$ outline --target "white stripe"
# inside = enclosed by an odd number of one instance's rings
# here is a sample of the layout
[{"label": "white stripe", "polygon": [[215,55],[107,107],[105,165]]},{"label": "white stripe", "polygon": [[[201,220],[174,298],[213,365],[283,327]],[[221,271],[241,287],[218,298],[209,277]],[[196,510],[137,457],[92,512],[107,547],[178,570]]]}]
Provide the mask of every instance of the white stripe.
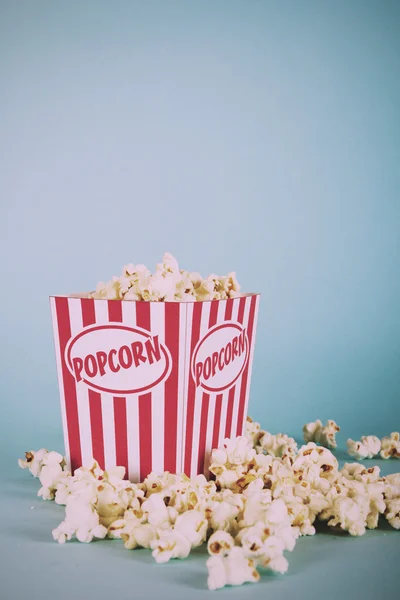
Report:
[{"label": "white stripe", "polygon": [[[232,420],[232,424],[231,437],[236,438],[236,434],[238,421],[238,416],[242,383],[244,369],[241,375],[238,379],[236,383],[235,397],[235,401],[234,416]],[[248,335],[248,323],[249,319],[250,305],[251,297],[247,297],[245,303],[243,318],[243,326],[246,330],[246,334]]]},{"label": "white stripe", "polygon": [[[194,303],[187,303],[184,348],[184,365],[182,403],[182,445],[183,443],[182,452],[180,458],[182,472],[184,471],[186,450],[186,439],[188,435],[188,432],[186,428],[187,422],[188,397],[189,389],[189,377],[191,366],[190,360],[191,358],[191,344],[193,324]],[[186,474],[190,477],[190,472]]]},{"label": "white stripe", "polygon": [[50,300],[53,328],[54,339],[58,381],[60,394],[60,398],[62,422],[64,441],[66,460],[68,469],[71,469],[69,444],[66,411],[64,387],[61,358],[58,325],[56,307],[56,302],[54,297],[51,297]]},{"label": "white stripe", "polygon": [[[133,482],[139,482],[140,478],[140,463],[139,428],[138,405],[138,395],[126,395],[127,428],[128,462],[128,468],[129,480]],[[131,326],[136,326],[136,303],[132,301],[123,301],[122,305],[123,324]]]},{"label": "white stripe", "polygon": [[[254,310],[254,315],[252,336],[252,340],[250,350],[249,360],[248,367],[248,375],[246,391],[246,396],[244,413],[244,417],[243,426],[246,422],[247,415],[248,407],[250,392],[250,387],[252,371],[255,343],[256,332],[258,316],[258,310],[259,306],[260,296],[257,296],[256,300],[256,304]],[[250,303],[253,297],[249,297]]]},{"label": "white stripe", "polygon": [[[152,408],[151,412],[152,420],[152,471],[159,475],[164,472],[164,418],[165,408],[164,404],[165,396],[165,382],[164,380],[159,384],[151,389],[151,396]],[[152,336],[157,335],[159,336],[160,343],[165,344],[165,303],[152,302],[150,305],[150,319],[151,325],[150,330]]]},{"label": "white stripe", "polygon": [[[89,466],[92,462],[93,456],[92,443],[91,424],[89,402],[89,391],[87,385],[82,381],[75,384],[76,390],[78,415],[80,436],[82,462],[83,466]],[[80,299],[73,298],[69,298],[68,303],[70,319],[71,337],[75,337],[78,333],[82,331],[83,325],[82,308]]]},{"label": "white stripe", "polygon": [[[235,383],[235,388],[233,409],[232,418],[230,438],[236,438],[236,429],[237,425],[238,413],[240,401],[241,381],[242,377],[239,377]],[[233,305],[232,317],[232,321],[238,322],[238,315],[240,302],[240,298],[236,298]],[[243,318],[243,326],[246,327],[246,306],[245,308]]]},{"label": "white stripe", "polygon": [[[104,446],[105,469],[106,469],[116,466],[116,455],[115,432],[114,413],[113,396],[109,394],[103,393],[101,395],[101,400]],[[108,307],[108,302],[105,300],[95,300],[95,304],[96,324],[106,324],[109,322]]]},{"label": "white stripe", "polygon": [[210,455],[212,447],[212,441],[214,426],[214,421],[216,398],[216,394],[211,394],[209,401],[209,406],[207,422],[206,443],[205,448],[204,467],[203,471],[204,475],[208,476],[208,470],[210,462]]},{"label": "white stripe", "polygon": [[[230,388],[223,391],[223,394],[221,406],[221,419],[219,432],[218,443],[218,448],[221,447],[225,438],[225,431],[226,427],[227,413],[229,394]],[[231,319],[233,321],[233,309]],[[233,304],[234,307],[234,301]]]},{"label": "white stripe", "polygon": [[[191,477],[197,475],[197,470],[199,447],[199,440],[201,420],[203,388],[200,386],[196,389],[195,396],[194,418],[193,429],[192,446],[191,469]],[[202,340],[208,330],[209,317],[211,304],[211,301],[203,302],[202,309],[199,340]]]},{"label": "white stripe", "polygon": [[191,329],[187,327],[187,317],[189,306],[188,302],[179,304],[179,337],[178,360],[178,400],[177,423],[177,446],[176,469],[178,474],[183,472],[184,448],[183,444],[185,439],[184,433],[186,425],[187,389],[186,383],[189,372],[187,366],[187,346],[188,338],[190,344],[191,334]]},{"label": "white stripe", "polygon": [[[218,394],[211,394],[210,397],[208,417],[207,424],[206,445],[205,450],[205,455],[204,474],[208,477],[208,470],[210,463],[213,436],[215,424],[214,422],[216,402],[216,398]],[[226,301],[218,301],[218,309],[216,321],[215,326],[225,322]]]},{"label": "white stripe", "polygon": [[229,393],[229,388],[228,390],[224,390],[222,399],[221,408],[221,419],[219,432],[218,443],[218,448],[221,447],[225,438],[225,433],[227,416],[227,412]]}]

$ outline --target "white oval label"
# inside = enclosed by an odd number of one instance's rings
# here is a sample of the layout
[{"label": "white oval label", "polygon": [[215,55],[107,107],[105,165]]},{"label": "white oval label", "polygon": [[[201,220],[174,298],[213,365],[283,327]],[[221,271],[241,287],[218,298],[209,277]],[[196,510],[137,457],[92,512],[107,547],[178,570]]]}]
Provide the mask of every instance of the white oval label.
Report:
[{"label": "white oval label", "polygon": [[246,330],[240,323],[227,322],[211,329],[202,340],[198,342],[193,354],[191,368],[196,387],[200,386],[210,392],[220,392],[232,386],[242,373],[247,363],[249,352],[249,344]]},{"label": "white oval label", "polygon": [[158,335],[153,336],[147,331],[134,327],[128,327],[121,324],[109,324],[86,328],[68,342],[65,351],[65,359],[67,366],[78,383],[82,381],[91,388],[97,391],[121,395],[135,394],[142,393],[157,385],[169,376],[172,365],[171,357],[167,347],[159,341]]}]

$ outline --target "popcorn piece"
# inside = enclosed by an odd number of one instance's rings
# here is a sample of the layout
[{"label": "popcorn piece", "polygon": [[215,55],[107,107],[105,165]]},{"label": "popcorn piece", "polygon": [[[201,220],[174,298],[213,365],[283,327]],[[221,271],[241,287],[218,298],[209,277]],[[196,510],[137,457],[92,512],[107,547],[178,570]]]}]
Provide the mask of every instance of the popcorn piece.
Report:
[{"label": "popcorn piece", "polygon": [[188,511],[177,516],[174,526],[174,530],[179,532],[186,537],[190,544],[191,548],[194,548],[199,546],[205,541],[207,533],[208,525],[207,519],[205,517],[204,511],[194,510],[188,510]]},{"label": "popcorn piece", "polygon": [[18,459],[18,465],[23,469],[28,469],[34,477],[39,477],[43,464],[43,460],[48,452],[47,450],[42,448],[36,452],[32,450],[25,453],[25,459]]},{"label": "popcorn piece", "polygon": [[[241,477],[245,475],[248,470],[247,465],[255,456],[255,451],[248,440],[245,436],[240,436],[235,439],[225,439],[223,447],[212,451],[211,460],[211,464],[209,468],[210,472],[216,476],[217,485],[221,488],[232,488]],[[243,486],[251,482],[251,477],[248,482],[242,481]],[[238,484],[241,490],[243,488]]]},{"label": "popcorn piece", "polygon": [[366,524],[367,528],[373,529],[378,526],[379,515],[384,513],[385,509],[385,502],[384,498],[385,484],[380,478],[380,470],[377,466],[366,469],[357,462],[352,464],[345,464],[341,472],[342,477],[347,479],[352,483],[349,487],[348,495],[353,498],[358,494],[364,494],[368,501],[368,510],[365,516]]},{"label": "popcorn piece", "polygon": [[362,436],[360,441],[354,441],[351,439],[347,439],[347,450],[349,455],[359,460],[367,458],[371,458],[377,455],[381,448],[381,442],[378,437],[371,435],[369,436]]},{"label": "popcorn piece", "polygon": [[256,582],[261,578],[257,571],[253,560],[246,558],[244,549],[236,546],[232,548],[227,556],[219,555],[214,555],[209,558],[206,563],[208,570],[208,586],[210,590],[214,590],[222,588],[227,585],[241,585],[247,582]]},{"label": "popcorn piece", "polygon": [[38,476],[42,486],[38,492],[38,496],[46,500],[53,500],[58,486],[64,478],[70,476],[69,472],[64,470],[65,466],[65,459],[61,454],[52,451],[45,454],[43,458],[41,469]]},{"label": "popcorn piece", "polygon": [[255,447],[257,452],[271,455],[277,457],[283,457],[287,456],[292,457],[296,455],[298,450],[297,445],[294,439],[284,434],[279,433],[274,435],[266,431],[260,431],[258,441]]},{"label": "popcorn piece", "polygon": [[119,538],[123,540],[125,548],[129,550],[136,548],[138,546],[145,548],[150,548],[150,544],[156,537],[156,528],[148,523],[144,522],[134,514],[132,510],[129,510],[125,512],[123,519],[116,520],[108,527],[108,536],[112,538]]},{"label": "popcorn piece", "polygon": [[260,429],[260,425],[259,423],[254,421],[248,416],[247,415],[246,426],[246,436],[250,443],[252,444],[253,448],[256,446],[259,437]]},{"label": "popcorn piece", "polygon": [[288,562],[282,553],[284,548],[283,547],[282,540],[276,536],[270,536],[265,541],[262,547],[262,551],[257,560],[257,564],[261,567],[284,575],[288,569]]},{"label": "popcorn piece", "polygon": [[400,432],[392,432],[390,436],[382,438],[381,443],[381,449],[380,454],[382,458],[387,459],[391,457],[396,458],[400,458]]},{"label": "popcorn piece", "polygon": [[330,510],[323,513],[324,517],[329,518],[328,525],[334,527],[339,525],[342,530],[347,531],[354,536],[359,536],[364,534],[366,529],[365,524],[365,515],[368,511],[368,503],[366,497],[358,494],[354,499],[346,496],[340,496],[334,500],[333,504]]},{"label": "popcorn piece", "polygon": [[267,512],[271,506],[272,500],[271,490],[263,489],[263,481],[259,479],[253,482],[243,494],[246,500],[243,512],[243,518],[240,522],[240,526],[250,526],[255,524],[256,522],[265,521]]},{"label": "popcorn piece", "polygon": [[213,274],[208,276],[207,281],[212,284],[211,299],[221,300],[222,299],[226,299],[230,297],[235,297],[239,294],[240,286],[236,278],[236,275],[233,271],[226,276],[221,277],[217,275]]},{"label": "popcorn piece", "polygon": [[337,480],[328,493],[327,498],[330,502],[330,506],[321,512],[320,518],[325,520],[330,519],[327,525],[337,526],[355,536],[361,535],[365,533],[366,528],[372,529],[377,527],[380,514],[385,511],[384,490],[386,485],[379,478],[380,471],[378,467],[367,469],[357,463],[345,464]]},{"label": "popcorn piece", "polygon": [[265,540],[265,536],[275,536],[281,539],[284,549],[292,551],[299,533],[298,528],[291,526],[290,520],[287,507],[283,499],[277,499],[272,501],[266,510],[262,518],[254,522],[250,529],[243,528],[239,534],[239,539],[243,539],[243,537],[250,532],[260,534],[260,527]]},{"label": "popcorn piece", "polygon": [[354,480],[359,481],[365,484],[375,483],[380,481],[380,470],[378,466],[367,468],[363,465],[359,463],[346,463],[340,473],[344,477],[348,480]]},{"label": "popcorn piece", "polygon": [[336,434],[341,428],[332,420],[328,420],[325,427],[319,419],[317,421],[306,424],[303,428],[303,435],[305,443],[314,442],[329,448],[337,448]]},{"label": "popcorn piece", "polygon": [[90,495],[90,490],[86,490],[81,492],[70,495],[67,499],[65,520],[52,532],[54,539],[62,544],[71,539],[74,534],[80,542],[88,543],[92,541],[94,537],[102,539],[107,535],[107,528],[100,524],[99,517],[95,508],[96,499]]},{"label": "popcorn piece", "polygon": [[328,492],[332,484],[337,479],[338,465],[337,460],[329,450],[323,447],[318,446],[313,442],[309,442],[308,444],[300,448],[299,452],[292,465],[293,472],[296,482],[305,482],[310,484],[314,490],[320,491],[324,493]]},{"label": "popcorn piece", "polygon": [[390,525],[397,530],[400,530],[400,497],[395,498],[386,500],[386,505],[385,516]]},{"label": "popcorn piece", "polygon": [[223,448],[212,451],[212,461],[220,464],[224,464],[241,466],[250,461],[255,455],[255,453],[245,436],[240,436],[235,439],[225,438]]},{"label": "popcorn piece", "polygon": [[391,499],[395,498],[400,497],[400,473],[396,473],[394,474],[390,474],[383,478],[383,481],[385,485],[385,498]]},{"label": "popcorn piece", "polygon": [[227,555],[230,551],[235,545],[235,541],[233,537],[227,532],[223,530],[216,530],[210,537],[208,541],[207,548],[210,555]]},{"label": "popcorn piece", "polygon": [[400,529],[400,473],[387,475],[383,480],[385,487],[384,495],[386,508],[385,509],[385,516],[392,527],[398,530]]},{"label": "popcorn piece", "polygon": [[96,491],[97,495],[96,509],[98,513],[101,525],[108,527],[116,520],[122,517],[130,504],[132,496],[134,493],[131,483],[120,480],[115,481],[112,477],[108,480],[106,472],[104,479],[99,484]]},{"label": "popcorn piece", "polygon": [[191,548],[189,540],[180,531],[167,529],[167,530],[161,529],[157,531],[157,539],[150,541],[150,546],[153,550],[152,555],[155,559],[157,563],[163,563],[167,562],[172,558],[185,558],[189,555]]},{"label": "popcorn piece", "polygon": [[[175,482],[177,477],[181,477],[172,474],[168,472],[165,472],[160,476],[152,472],[145,478],[142,486],[147,495],[160,492],[164,489],[167,488]],[[186,475],[182,475],[182,482],[190,482],[190,479]]]},{"label": "popcorn piece", "polygon": [[[66,503],[66,518],[53,533],[54,538],[62,543],[70,539],[75,534],[80,541],[90,541],[95,537],[105,537],[108,527],[122,516],[128,507],[136,498],[136,492],[140,496],[141,491],[133,484],[124,480],[125,468],[119,467],[103,472],[95,460],[90,462],[90,467],[82,467],[76,470],[72,478],[69,474],[64,477],[60,476],[54,487],[56,503]],[[60,458],[55,456],[50,459],[55,463]],[[46,469],[44,465],[42,472]]]},{"label": "popcorn piece", "polygon": [[96,494],[96,489],[99,479],[103,477],[104,473],[100,468],[97,462],[93,459],[88,462],[88,466],[83,466],[75,470],[74,477],[70,476],[62,477],[58,483],[55,495],[55,503],[62,505],[66,505],[68,496],[76,492],[80,492],[86,489],[90,489],[93,496]]},{"label": "popcorn piece", "polygon": [[166,505],[164,501],[164,497],[162,492],[152,494],[144,501],[141,507],[143,512],[147,515],[147,519],[149,523],[153,526],[157,528],[168,528],[171,524],[170,518],[170,514]]},{"label": "popcorn piece", "polygon": [[210,500],[207,504],[205,512],[211,527],[215,531],[224,531],[233,534],[237,532],[238,525],[236,519],[239,515],[240,509],[235,503],[223,498],[221,494],[214,500]]}]

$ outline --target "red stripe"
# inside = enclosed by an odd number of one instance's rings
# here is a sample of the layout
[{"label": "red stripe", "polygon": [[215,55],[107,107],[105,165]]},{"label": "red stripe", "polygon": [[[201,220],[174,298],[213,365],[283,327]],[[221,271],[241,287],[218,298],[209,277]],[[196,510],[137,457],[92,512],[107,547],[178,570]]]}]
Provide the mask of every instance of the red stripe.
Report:
[{"label": "red stripe", "polygon": [[204,469],[205,452],[207,431],[207,425],[210,395],[206,393],[203,393],[202,398],[202,404],[201,417],[199,437],[198,462],[197,467],[197,473],[202,473]]},{"label": "red stripe", "polygon": [[172,368],[171,373],[165,384],[164,417],[164,470],[173,473],[177,473],[177,431],[178,409],[178,385],[179,363],[179,346],[180,324],[180,305],[177,303],[165,303],[165,341],[171,355],[172,363]]},{"label": "red stripe", "polygon": [[[143,395],[139,396],[138,402],[139,424],[139,442],[140,464],[140,480],[143,481],[148,474],[152,471],[152,394],[148,393]],[[150,331],[150,303],[146,302],[136,302],[136,322],[138,327]]]},{"label": "red stripe", "polygon": [[218,448],[219,436],[220,427],[221,423],[221,413],[223,394],[219,394],[216,396],[215,407],[214,422],[214,426],[212,442],[212,449]]},{"label": "red stripe", "polygon": [[[125,466],[125,478],[127,478],[129,473],[128,454],[127,425],[126,397],[113,397],[114,413],[114,424],[115,440],[116,462],[117,466]],[[122,307],[122,301],[114,300],[110,300],[108,303],[109,322],[123,322]]]},{"label": "red stripe", "polygon": [[116,300],[109,300],[108,303],[108,307],[109,321],[112,322],[122,322],[122,301]]},{"label": "red stripe", "polygon": [[61,365],[64,389],[64,395],[70,456],[71,470],[73,474],[75,469],[82,465],[82,460],[77,400],[75,381],[66,364],[64,355],[66,345],[71,336],[71,331],[68,302],[68,298],[58,297],[55,300],[61,360]]},{"label": "red stripe", "polygon": [[82,322],[84,327],[94,324],[96,322],[95,315],[95,308],[94,299],[81,299]]},{"label": "red stripe", "polygon": [[142,301],[143,302],[136,302],[136,313],[137,317],[136,318],[137,326],[150,331],[150,303]]},{"label": "red stripe", "polygon": [[211,301],[210,311],[209,318],[209,328],[213,327],[216,323],[217,321],[218,311],[219,301],[213,300],[215,301]]},{"label": "red stripe", "polygon": [[185,451],[184,468],[184,473],[188,476],[190,476],[191,466],[193,428],[196,388],[191,371],[191,361],[195,347],[200,335],[200,329],[202,309],[202,302],[193,303],[192,329],[191,344],[191,350],[188,363],[189,375],[187,406],[186,429]]},{"label": "red stripe", "polygon": [[239,301],[238,318],[238,322],[243,324],[244,311],[246,302],[246,297],[241,297]]},{"label": "red stripe", "polygon": [[246,401],[246,396],[248,375],[250,362],[250,352],[252,345],[253,328],[255,315],[255,311],[257,299],[256,295],[251,297],[249,318],[248,325],[248,329],[247,333],[249,342],[249,355],[248,359],[247,364],[244,370],[241,383],[240,400],[237,423],[236,432],[236,436],[243,435],[244,427],[244,413]]},{"label": "red stripe", "polygon": [[229,391],[226,422],[225,433],[225,438],[230,438],[231,436],[232,421],[233,415],[234,398],[235,394],[235,390],[236,386],[234,385]]},{"label": "red stripe", "polygon": [[[92,450],[93,458],[98,462],[101,469],[105,469],[104,447],[103,424],[102,415],[101,394],[90,389],[88,392],[91,428],[92,446]],[[85,327],[96,323],[94,299],[81,299],[82,320],[84,328]]]},{"label": "red stripe", "polygon": [[228,299],[227,301],[226,299],[225,316],[225,320],[227,321],[232,319],[232,315],[234,299]]}]

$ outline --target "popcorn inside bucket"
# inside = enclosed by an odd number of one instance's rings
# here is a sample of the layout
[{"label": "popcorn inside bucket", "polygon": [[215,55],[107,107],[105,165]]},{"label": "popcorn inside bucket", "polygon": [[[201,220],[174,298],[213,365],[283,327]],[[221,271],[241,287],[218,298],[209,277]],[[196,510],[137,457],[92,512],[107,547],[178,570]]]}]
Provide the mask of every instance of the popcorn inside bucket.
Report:
[{"label": "popcorn inside bucket", "polygon": [[259,299],[259,294],[242,294],[234,272],[222,277],[211,275],[204,280],[199,274],[182,271],[173,257],[167,253],[153,275],[144,265],[126,265],[121,276],[99,284],[94,292],[51,297],[51,304],[67,463],[72,472],[94,457],[103,470],[123,465],[130,481],[141,481],[150,473],[185,473],[190,476],[208,472],[211,449],[220,446],[225,438],[243,435],[245,428]]}]

